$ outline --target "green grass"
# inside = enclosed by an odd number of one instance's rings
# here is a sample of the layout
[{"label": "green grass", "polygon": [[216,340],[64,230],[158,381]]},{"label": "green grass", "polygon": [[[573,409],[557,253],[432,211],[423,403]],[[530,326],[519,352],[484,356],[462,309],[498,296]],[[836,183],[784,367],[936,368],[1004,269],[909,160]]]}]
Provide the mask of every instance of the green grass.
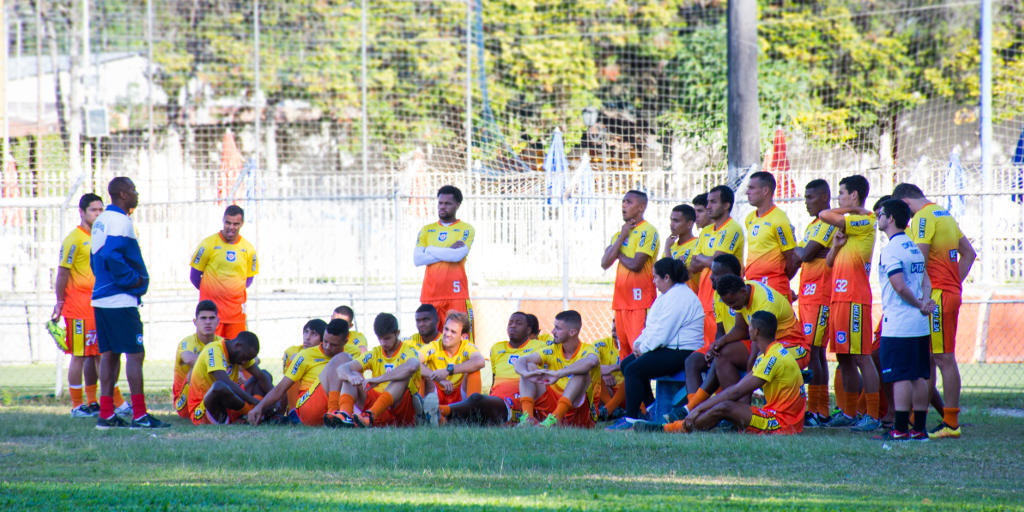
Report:
[{"label": "green grass", "polygon": [[146,366],[151,408],[175,426],[160,432],[95,431],[93,421],[67,418],[68,405],[43,394],[52,390],[54,366],[0,367],[0,387],[9,398],[0,409],[0,510],[236,510],[242,506],[279,510],[820,510],[1022,510],[1019,485],[1024,474],[1024,433],[1019,419],[989,414],[990,406],[1024,408],[1021,391],[987,390],[965,396],[965,437],[956,441],[888,445],[843,431],[813,430],[799,436],[773,438],[721,433],[685,435],[652,435],[564,429],[536,430],[460,428],[351,431],[264,426],[194,427],[170,413],[166,403],[169,365],[157,363]]}]

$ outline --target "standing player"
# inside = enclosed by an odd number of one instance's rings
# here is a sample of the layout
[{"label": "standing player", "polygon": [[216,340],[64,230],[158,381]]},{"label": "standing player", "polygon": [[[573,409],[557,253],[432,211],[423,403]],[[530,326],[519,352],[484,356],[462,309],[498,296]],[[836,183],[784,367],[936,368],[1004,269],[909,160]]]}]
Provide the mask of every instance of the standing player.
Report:
[{"label": "standing player", "polygon": [[456,187],[446,184],[437,191],[439,221],[425,226],[420,230],[414,252],[414,262],[416,266],[426,266],[420,297],[421,303],[431,304],[436,308],[439,318],[445,319],[448,311],[458,311],[466,314],[470,322],[470,338],[472,341],[473,310],[469,299],[468,280],[465,269],[465,262],[475,236],[475,230],[471,225],[457,219],[456,214],[463,200],[462,192]]},{"label": "standing player", "polygon": [[606,270],[618,261],[612,305],[619,342],[620,361],[631,354],[633,342],[643,329],[648,309],[654,301],[657,292],[653,283],[653,262],[658,253],[658,236],[654,226],[643,219],[648,200],[647,194],[631,189],[622,199],[622,213],[624,224],[620,230],[612,236],[610,245],[605,249],[601,262],[602,268]]},{"label": "standing player", "polygon": [[529,426],[537,424],[536,413],[547,413],[546,417],[539,425],[547,427],[562,425],[591,428],[595,425],[592,409],[593,395],[600,378],[600,361],[596,349],[591,345],[580,341],[579,336],[582,326],[582,319],[579,313],[570,309],[556,315],[552,332],[553,342],[540,351],[519,357],[513,366],[520,377],[520,400],[523,411],[519,419],[519,426]]},{"label": "standing player", "polygon": [[[928,318],[935,307],[935,302],[929,298],[928,282],[923,254],[907,236],[905,231],[911,216],[911,208],[900,200],[892,199],[882,204],[877,227],[889,237],[889,242],[881,251],[879,259],[879,279],[882,289],[883,314],[881,323],[880,354],[882,380],[893,384],[894,427],[884,438],[894,440],[928,440],[926,425],[929,392],[928,381],[930,370],[928,345],[930,340]],[[914,410],[914,429],[909,428],[910,410]]]},{"label": "standing player", "polygon": [[[90,302],[95,279],[90,266],[90,240],[93,223],[103,211],[103,201],[97,194],[87,193],[82,196],[79,203],[80,225],[74,228],[64,240],[61,248],[55,286],[56,302],[51,318],[54,323],[63,315],[65,322],[65,344],[64,351],[72,356],[67,376],[72,402],[71,417],[94,417],[99,411],[96,394],[98,349],[93,311]],[[87,400],[83,402],[83,373]]]},{"label": "standing player", "polygon": [[417,331],[405,341],[412,344],[413,348],[419,350],[425,346],[436,341],[440,338],[441,334],[438,329],[438,314],[436,308],[429,304],[421,304],[417,309],[414,316]]},{"label": "standing player", "polygon": [[931,316],[931,347],[932,357],[942,377],[944,392],[943,422],[929,434],[935,438],[958,438],[961,434],[959,423],[960,375],[955,356],[955,339],[959,310],[962,298],[962,283],[968,274],[976,257],[975,249],[960,230],[956,222],[949,213],[928,200],[917,186],[907,183],[900,183],[893,192],[894,198],[904,201],[914,213],[907,230],[908,234],[917,245],[925,258],[927,273],[932,285],[931,298],[937,305]]},{"label": "standing player", "polygon": [[144,398],[142,365],[144,359],[143,328],[138,309],[141,297],[148,289],[149,277],[136,236],[135,227],[129,215],[138,205],[138,193],[133,182],[128,177],[115,177],[107,187],[112,202],[93,224],[91,247],[91,266],[95,279],[91,302],[94,312],[100,358],[100,408],[97,424],[98,430],[129,425],[114,414],[113,390],[120,373],[120,354],[126,354],[125,370],[131,393],[133,416],[130,426],[135,428],[159,428],[170,426],[148,414]]},{"label": "standing player", "polygon": [[795,250],[796,242],[791,223],[787,215],[773,203],[773,198],[777,183],[771,173],[760,171],[752,174],[746,191],[749,203],[757,209],[749,213],[745,220],[745,225],[749,239],[749,252],[745,275],[747,279],[759,281],[790,298],[790,280],[799,268],[799,258]]},{"label": "standing player", "polygon": [[[819,218],[824,222],[837,228],[833,245],[826,257],[832,260],[832,292],[829,315],[830,332],[830,350],[836,354],[846,400],[836,400],[847,409],[833,416],[826,426],[835,427],[849,426],[858,431],[870,431],[880,427],[880,379],[871,355],[874,349],[871,325],[871,290],[868,276],[875,239],[876,216],[863,207],[869,190],[869,182],[862,175],[854,175],[842,179],[839,184],[839,208],[819,212]],[[855,408],[862,389],[865,395],[866,415],[857,420]]]},{"label": "standing player", "polygon": [[829,333],[829,308],[832,286],[831,276],[832,270],[825,260],[837,228],[821,221],[819,213],[830,208],[830,188],[825,180],[818,179],[810,181],[805,188],[805,208],[813,220],[807,227],[803,238],[796,251],[802,261],[798,292],[799,318],[803,326],[803,331],[810,347],[810,359],[808,367],[813,373],[808,388],[808,416],[806,426],[820,426],[829,420],[828,374],[829,370],[826,358],[826,352]]},{"label": "standing player", "polygon": [[[242,331],[235,338],[207,345],[199,357],[193,368],[189,383],[188,398],[188,407],[190,417],[194,425],[211,424],[230,424],[242,418],[273,387],[269,374],[259,368],[257,361],[260,345],[256,335],[248,331]],[[252,387],[246,389],[238,384],[239,376],[243,368],[252,376]]]},{"label": "standing player", "polygon": [[224,340],[215,334],[219,322],[216,304],[208,300],[203,300],[198,303],[193,321],[196,331],[184,338],[178,343],[173,371],[172,388],[172,405],[181,418],[189,419],[188,402],[188,390],[192,370],[198,356],[209,343],[218,343]]},{"label": "standing player", "polygon": [[461,400],[472,394],[481,392],[480,371],[486,364],[484,359],[475,346],[462,336],[468,332],[469,320],[464,313],[449,310],[444,326],[442,337],[419,350],[419,357],[422,367],[420,371],[425,381],[436,386],[440,405],[447,405]]},{"label": "standing player", "polygon": [[366,336],[362,333],[354,329],[354,322],[355,312],[350,306],[342,305],[334,309],[331,316],[331,320],[338,319],[345,320],[352,329],[349,329],[348,340],[345,345],[345,351],[354,359],[358,359],[368,351],[368,344]]},{"label": "standing player", "polygon": [[[693,235],[692,230],[696,220],[696,212],[693,207],[684,204],[675,206],[670,215],[670,234],[665,243],[664,257],[669,257],[680,260],[688,267],[699,249],[699,239]],[[687,282],[694,294],[698,292],[700,279],[700,273],[694,273]]]},{"label": "standing player", "polygon": [[224,212],[222,230],[204,239],[198,246],[191,259],[190,280],[200,293],[200,300],[211,300],[217,304],[221,321],[216,334],[226,339],[232,339],[240,332],[246,329],[246,317],[245,310],[247,291],[258,271],[258,262],[254,246],[240,235],[240,230],[244,222],[244,211],[238,205],[229,205]]},{"label": "standing player", "polygon": [[713,188],[708,194],[707,210],[710,223],[705,227],[700,236],[701,252],[694,257],[689,270],[702,273],[698,295],[705,312],[705,346],[709,346],[714,341],[716,329],[714,317],[713,297],[714,291],[710,279],[710,271],[714,257],[720,254],[733,254],[742,265],[744,256],[744,236],[742,226],[729,216],[735,200],[733,190],[727,186],[721,185]]}]

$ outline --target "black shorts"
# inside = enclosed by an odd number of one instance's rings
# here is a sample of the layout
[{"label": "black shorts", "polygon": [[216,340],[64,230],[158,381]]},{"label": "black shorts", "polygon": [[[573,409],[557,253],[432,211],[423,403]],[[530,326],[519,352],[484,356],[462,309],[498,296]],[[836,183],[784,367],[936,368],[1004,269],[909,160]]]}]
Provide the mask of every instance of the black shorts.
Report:
[{"label": "black shorts", "polygon": [[930,365],[929,361],[930,353],[930,335],[925,335],[917,337],[891,337],[881,336],[880,341],[879,357],[881,368],[881,377],[883,382],[890,383],[901,381],[911,381],[919,379],[928,379],[930,375]]},{"label": "black shorts", "polygon": [[144,352],[143,341],[143,328],[139,312],[137,307],[113,308],[94,307],[94,311],[99,349],[100,353],[111,352],[119,354],[136,353]]}]

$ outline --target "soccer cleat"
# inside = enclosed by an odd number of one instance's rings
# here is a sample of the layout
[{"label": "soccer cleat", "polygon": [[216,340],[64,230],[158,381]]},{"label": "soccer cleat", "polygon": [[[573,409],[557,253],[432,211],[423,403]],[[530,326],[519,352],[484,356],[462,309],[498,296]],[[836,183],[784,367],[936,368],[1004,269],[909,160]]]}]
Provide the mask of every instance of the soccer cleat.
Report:
[{"label": "soccer cleat", "polygon": [[850,430],[854,432],[873,432],[881,427],[880,421],[867,415],[863,415],[855,424],[850,427]]},{"label": "soccer cleat", "polygon": [[926,442],[930,440],[929,434],[926,432],[919,432],[912,429],[909,432],[909,439],[912,441],[922,442]]},{"label": "soccer cleat", "polygon": [[877,440],[888,441],[905,441],[910,440],[910,434],[907,432],[901,432],[897,430],[893,429],[882,434],[873,436],[873,439]]},{"label": "soccer cleat", "polygon": [[119,416],[114,415],[109,418],[98,417],[97,420],[96,429],[103,430],[114,428],[125,428],[129,427],[129,424]]},{"label": "soccer cleat", "polygon": [[121,406],[117,407],[114,411],[115,415],[124,418],[129,418],[129,419],[133,417],[133,411],[131,406],[130,401],[125,401]]},{"label": "soccer cleat", "polygon": [[538,426],[548,428],[556,426],[559,424],[558,418],[554,414],[549,414],[543,421],[538,424]]},{"label": "soccer cleat", "polygon": [[518,427],[532,427],[538,425],[539,423],[533,416],[525,412],[523,412],[519,417],[518,423],[515,425]]},{"label": "soccer cleat", "polygon": [[133,419],[130,424],[130,429],[149,429],[170,428],[171,425],[158,419],[148,413],[137,419]]},{"label": "soccer cleat", "polygon": [[666,423],[670,423],[681,420],[685,419],[688,415],[689,411],[686,405],[682,405],[677,407],[673,407],[670,411],[662,416]]},{"label": "soccer cleat", "polygon": [[325,427],[332,428],[352,428],[356,427],[355,423],[349,414],[341,411],[334,411],[323,414],[323,423]]},{"label": "soccer cleat", "polygon": [[830,428],[850,427],[856,424],[858,420],[849,416],[841,412],[837,414],[833,414],[831,418],[824,426]]},{"label": "soccer cleat", "polygon": [[64,352],[68,352],[69,348],[67,345],[66,332],[64,328],[60,326],[57,322],[51,319],[46,324],[46,329],[53,339],[59,349]]},{"label": "soccer cleat", "polygon": [[643,432],[664,432],[664,425],[659,423],[642,420],[638,420],[632,424],[633,430]]},{"label": "soccer cleat", "polygon": [[70,414],[72,418],[80,418],[93,417],[97,414],[93,412],[88,405],[83,404],[72,409]]},{"label": "soccer cleat", "polygon": [[951,438],[955,439],[961,437],[961,429],[959,426],[954,429],[946,423],[942,422],[935,428],[929,432],[928,437],[931,439],[938,439]]},{"label": "soccer cleat", "polygon": [[803,424],[805,428],[815,428],[822,427],[823,424],[817,413],[810,412],[806,412],[805,415]]},{"label": "soccer cleat", "polygon": [[302,423],[298,413],[296,409],[292,409],[287,413],[286,417],[289,423],[293,425],[301,425]]},{"label": "soccer cleat", "polygon": [[373,415],[370,411],[365,411],[358,415],[352,415],[351,417],[356,426],[360,428],[369,428],[373,427],[374,421]]},{"label": "soccer cleat", "polygon": [[411,399],[417,426],[426,425],[429,420],[424,411],[424,405],[422,396],[417,393],[413,393]]},{"label": "soccer cleat", "polygon": [[624,417],[619,419],[611,425],[605,428],[605,430],[614,431],[631,430],[636,422],[641,420],[630,420],[630,418]]},{"label": "soccer cleat", "polygon": [[95,416],[99,414],[100,408],[99,404],[95,402],[91,402],[93,403],[88,404],[89,411],[91,412],[93,416]]},{"label": "soccer cleat", "polygon": [[439,426],[440,421],[439,398],[437,393],[432,393],[423,398],[422,403],[424,417],[426,422],[425,424],[436,427]]}]

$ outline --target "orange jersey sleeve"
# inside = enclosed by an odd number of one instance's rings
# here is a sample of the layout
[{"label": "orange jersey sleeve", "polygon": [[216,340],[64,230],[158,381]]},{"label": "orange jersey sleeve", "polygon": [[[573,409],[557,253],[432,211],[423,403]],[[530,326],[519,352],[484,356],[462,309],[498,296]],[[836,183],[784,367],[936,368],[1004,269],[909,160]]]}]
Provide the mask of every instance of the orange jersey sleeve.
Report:
[{"label": "orange jersey sleeve", "polygon": [[191,267],[203,273],[200,285],[200,300],[211,300],[218,306],[218,317],[222,323],[242,323],[247,295],[246,280],[258,274],[258,262],[255,247],[241,236],[233,245],[225,242],[219,232],[203,240],[192,256]]},{"label": "orange jersey sleeve", "polygon": [[628,258],[632,258],[641,253],[649,256],[640,271],[636,272],[631,271],[619,262],[617,266],[612,308],[616,310],[632,310],[649,308],[656,296],[656,289],[653,283],[653,264],[657,256],[658,246],[658,235],[653,225],[646,221],[642,221],[632,231],[627,240],[618,240],[618,231],[612,236],[611,243],[621,243],[621,254]]},{"label": "orange jersey sleeve", "polygon": [[65,302],[61,313],[65,318],[78,319],[91,319],[94,313],[91,304],[92,289],[95,281],[95,277],[91,269],[91,233],[78,226],[67,235],[62,244],[60,253],[59,266],[68,269],[70,274],[68,282],[65,288]]},{"label": "orange jersey sleeve", "polygon": [[[440,261],[426,266],[421,291],[421,302],[428,303],[433,301],[469,298],[468,285],[464,259],[457,262]],[[445,226],[438,222],[426,225],[420,230],[417,241],[417,247],[422,248],[436,247],[443,248],[449,248],[457,242],[463,242],[466,246],[471,248],[475,234],[474,228],[466,222],[457,221],[451,225]]]},{"label": "orange jersey sleeve", "polygon": [[957,224],[948,211],[941,208],[933,203],[929,203],[913,216],[906,230],[908,235],[915,244],[929,244],[926,272],[934,288],[959,294],[963,292],[959,274],[958,252],[959,242],[963,235]]},{"label": "orange jersey sleeve", "polygon": [[758,216],[756,210],[750,213],[745,220],[745,224],[748,236],[747,263],[744,276],[748,279],[769,283],[788,281],[786,273],[786,261],[783,253],[797,247],[792,226],[787,215],[777,206],[773,206],[764,216]]},{"label": "orange jersey sleeve", "polygon": [[[832,268],[828,266],[824,257],[801,263],[799,294],[799,300],[801,304],[812,304],[825,305],[830,304],[832,284]],[[813,241],[827,249],[831,246],[837,228],[816,218],[806,228],[800,247],[806,247],[809,242]]]},{"label": "orange jersey sleeve", "polygon": [[762,387],[765,397],[766,404],[763,408],[775,411],[777,417],[780,422],[787,425],[794,425],[803,420],[806,404],[806,397],[802,388],[803,380],[799,365],[796,360],[792,349],[788,349],[780,343],[772,343],[765,352],[756,358],[750,374],[765,381]]},{"label": "orange jersey sleeve", "polygon": [[[681,243],[675,243],[671,245],[669,250],[672,258],[683,261],[688,268],[694,258],[693,257],[699,253],[700,247],[699,243],[700,237],[694,237],[688,241]],[[695,293],[699,291],[700,273],[693,273],[690,277],[688,284]]]},{"label": "orange jersey sleeve", "polygon": [[849,214],[845,215],[845,231],[847,238],[846,244],[841,248],[836,256],[832,270],[832,302],[845,302],[865,304],[870,304],[872,299],[869,277],[871,261],[875,238],[876,220],[874,213],[867,215],[859,215]]}]

